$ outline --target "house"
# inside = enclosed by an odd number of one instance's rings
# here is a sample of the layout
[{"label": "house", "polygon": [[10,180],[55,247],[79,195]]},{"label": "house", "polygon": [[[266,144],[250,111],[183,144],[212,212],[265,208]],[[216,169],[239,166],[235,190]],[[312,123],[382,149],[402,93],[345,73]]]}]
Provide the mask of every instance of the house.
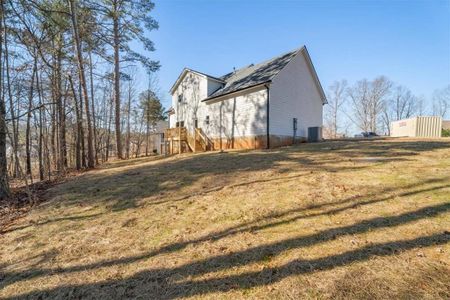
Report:
[{"label": "house", "polygon": [[148,146],[151,151],[156,154],[165,154],[166,147],[164,145],[164,135],[165,131],[168,127],[168,121],[162,120],[160,120],[153,124],[150,130],[150,133],[148,137]]},{"label": "house", "polygon": [[252,64],[219,77],[213,76],[187,68],[183,70],[170,90],[172,97],[172,106],[169,111],[169,129],[165,132],[168,143],[168,153],[191,151],[270,148],[286,145],[309,139],[321,139],[320,130],[322,126],[323,105],[326,104],[326,98],[306,47],[298,49],[257,64]]}]

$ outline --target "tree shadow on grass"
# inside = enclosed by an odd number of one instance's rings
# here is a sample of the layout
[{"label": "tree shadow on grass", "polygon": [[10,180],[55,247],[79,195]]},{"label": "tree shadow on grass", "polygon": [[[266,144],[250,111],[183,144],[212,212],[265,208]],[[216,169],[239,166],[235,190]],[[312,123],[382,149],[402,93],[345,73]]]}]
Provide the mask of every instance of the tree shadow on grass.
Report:
[{"label": "tree shadow on grass", "polygon": [[56,223],[63,221],[76,221],[94,218],[98,216],[102,215],[102,213],[93,213],[95,214],[83,215],[69,216],[53,218],[45,220],[46,221],[29,222],[29,224],[15,227],[7,229],[0,230],[0,235],[3,234],[24,229],[31,227],[37,227],[49,224]]},{"label": "tree shadow on grass", "polygon": [[[128,290],[136,290],[134,296],[144,292],[152,297],[175,298],[231,289],[244,288],[271,283],[291,275],[305,273],[330,268],[337,265],[344,265],[348,262],[364,260],[373,255],[385,255],[393,253],[398,250],[448,242],[450,238],[448,233],[439,234],[408,241],[393,242],[371,246],[339,255],[309,261],[295,260],[282,267],[274,268],[270,272],[270,277],[266,278],[265,272],[246,273],[236,276],[208,280],[192,281],[192,277],[236,268],[263,261],[267,257],[273,257],[286,251],[310,246],[334,240],[339,237],[369,232],[376,229],[389,228],[444,214],[450,210],[450,203],[444,203],[389,217],[378,217],[366,220],[350,225],[328,229],[309,235],[286,239],[269,244],[252,247],[238,252],[212,257],[173,268],[153,269],[139,273],[129,278],[122,280],[114,280],[97,284],[90,284],[57,288],[52,290],[31,293],[25,296],[36,297],[42,296],[54,297],[67,296],[68,294],[81,296],[87,294],[89,290],[98,289],[110,296],[116,296],[119,291]],[[182,243],[165,247],[155,252],[139,257],[134,257],[63,269],[36,269],[14,274],[5,272],[2,276],[6,279],[0,287],[4,287],[15,282],[40,276],[61,274],[105,267],[120,264],[128,264],[155,255],[183,249],[186,245]],[[255,226],[249,230],[259,230],[265,227],[281,225],[276,222],[259,227]],[[176,282],[172,282],[167,278],[177,277]],[[215,236],[211,236],[208,240],[212,240]],[[334,213],[333,210],[325,213]]]},{"label": "tree shadow on grass", "polygon": [[206,294],[214,292],[226,292],[231,290],[244,289],[272,284],[290,276],[305,274],[327,270],[367,260],[373,257],[389,256],[408,250],[436,245],[444,245],[450,241],[450,233],[444,232],[413,239],[374,244],[339,254],[316,259],[296,259],[278,267],[265,268],[259,272],[249,272],[217,278],[198,280],[190,280],[183,281],[171,279],[171,273],[159,274],[153,271],[144,271],[125,279],[91,284],[63,286],[48,290],[32,292],[4,299],[26,299],[59,298],[64,299],[104,297],[110,299],[118,299],[132,297],[139,297],[155,299],[173,299]]},{"label": "tree shadow on grass", "polygon": [[[238,176],[242,177],[253,172],[275,169],[279,163],[294,160],[284,152],[258,152],[241,154],[237,152],[231,152],[226,154],[215,153],[185,157],[175,160],[163,161],[159,164],[134,167],[115,174],[87,174],[65,185],[63,194],[67,200],[59,201],[61,205],[77,204],[81,201],[85,204],[105,203],[111,210],[116,211],[136,207],[139,200],[146,199],[146,203],[159,202],[173,192],[179,193],[183,188],[185,194],[194,194],[213,189],[221,188],[228,185],[235,184]],[[305,157],[303,162],[304,168],[299,171],[321,170],[338,171],[332,166],[333,162],[315,162],[310,159],[308,164]],[[362,169],[364,166],[349,166],[339,168],[340,172]],[[285,167],[284,172],[293,171],[293,169],[286,170]]]},{"label": "tree shadow on grass", "polygon": [[[68,273],[126,264],[130,264],[162,254],[166,254],[182,250],[189,246],[199,244],[210,241],[216,241],[231,236],[246,232],[256,232],[269,228],[283,225],[304,219],[337,214],[349,210],[387,201],[397,197],[405,197],[414,195],[443,189],[450,188],[449,177],[443,178],[434,178],[426,180],[420,183],[413,183],[400,187],[396,186],[388,187],[363,195],[352,196],[336,202],[328,202],[309,205],[305,207],[300,207],[266,215],[253,220],[236,225],[223,230],[214,232],[198,238],[170,244],[143,254],[117,259],[101,261],[90,264],[61,269],[31,269],[19,274],[9,274],[10,280],[1,284],[0,287],[4,287],[3,284],[8,285],[16,281],[52,274]],[[68,218],[58,218],[53,220],[48,220],[38,225],[66,220]],[[400,188],[406,190],[406,192],[391,194]],[[419,188],[421,186],[426,186],[431,184],[441,184],[436,186]],[[318,209],[325,209],[327,210],[316,212],[309,212]],[[19,227],[13,230],[17,230],[24,229]]]},{"label": "tree shadow on grass", "polygon": [[408,140],[395,139],[389,138],[391,139],[378,139],[356,140],[343,140],[331,141],[315,144],[302,144],[291,148],[295,151],[296,148],[300,148],[303,152],[326,153],[333,153],[346,158],[361,157],[361,158],[369,155],[375,157],[390,157],[393,159],[403,157],[408,157],[415,156],[423,152],[444,149],[450,149],[450,142],[447,140],[416,140],[412,141]]},{"label": "tree shadow on grass", "polygon": [[[210,153],[195,155],[182,156],[177,159],[161,159],[158,163],[133,166],[115,174],[89,173],[65,184],[60,205],[69,205],[81,202],[88,204],[103,203],[113,211],[118,211],[136,207],[139,201],[145,199],[145,204],[155,204],[164,203],[176,199],[183,200],[196,195],[220,189],[226,186],[237,186],[241,183],[246,184],[257,183],[266,179],[238,182],[247,176],[252,176],[256,172],[269,170],[275,174],[283,174],[318,171],[334,173],[350,172],[360,170],[379,164],[384,164],[392,162],[407,161],[413,156],[421,152],[450,147],[450,142],[386,142],[374,140],[364,141],[327,142],[314,144],[304,144],[286,148],[261,151],[231,151],[227,153]],[[175,197],[171,194],[182,192],[182,197]],[[376,159],[367,159],[375,156]],[[353,163],[347,163],[351,159]]]}]

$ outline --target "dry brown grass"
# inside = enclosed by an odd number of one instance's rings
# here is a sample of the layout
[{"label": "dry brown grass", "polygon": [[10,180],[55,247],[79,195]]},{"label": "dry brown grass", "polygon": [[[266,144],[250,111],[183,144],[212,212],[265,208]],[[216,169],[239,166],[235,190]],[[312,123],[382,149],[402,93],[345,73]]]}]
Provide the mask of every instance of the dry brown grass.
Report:
[{"label": "dry brown grass", "polygon": [[0,298],[184,298],[227,299],[231,298],[292,299],[304,298],[319,299],[384,299],[388,298],[415,299],[450,299],[450,212],[450,140],[387,139],[354,142],[344,141],[309,144],[267,151],[231,151],[227,153],[205,153],[160,159],[148,158],[113,163],[101,169],[86,173],[50,189],[46,195],[49,201],[39,206],[10,226],[0,229]]}]

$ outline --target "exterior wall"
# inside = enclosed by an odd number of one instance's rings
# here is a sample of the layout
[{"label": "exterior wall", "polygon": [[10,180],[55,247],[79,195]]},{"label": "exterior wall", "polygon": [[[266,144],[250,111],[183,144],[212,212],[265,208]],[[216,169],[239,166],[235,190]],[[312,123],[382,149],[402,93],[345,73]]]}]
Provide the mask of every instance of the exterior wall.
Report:
[{"label": "exterior wall", "polygon": [[207,92],[208,96],[212,94],[214,92],[218,90],[223,84],[215,80],[208,78],[207,83]]},{"label": "exterior wall", "polygon": [[293,141],[294,132],[293,127],[293,118],[297,118],[297,130],[295,136],[301,140],[307,139],[308,135],[308,127],[322,127],[323,123],[323,101],[312,72],[303,52],[299,52],[274,79],[270,87],[270,111],[269,130],[271,135],[278,136],[281,141],[275,141],[271,147],[275,147],[277,143],[286,144],[289,140]]},{"label": "exterior wall", "polygon": [[[246,94],[238,94],[232,97],[206,104],[205,108],[202,112],[202,118],[199,125],[208,137],[215,139],[223,139],[228,141],[228,143],[233,143],[233,140],[238,137],[253,137],[262,135],[266,136],[267,132],[267,125],[266,127],[267,116],[266,112],[267,108],[267,90],[263,87],[251,92],[246,91]],[[209,116],[210,122],[206,125],[206,117]]]},{"label": "exterior wall", "polygon": [[[266,124],[267,118],[267,91],[265,87],[258,87],[252,90],[247,90],[243,93],[237,93],[232,96],[214,101],[204,102],[200,101],[207,98],[209,92],[212,93],[220,87],[220,83],[214,80],[209,79],[205,76],[190,72],[186,75],[177,88],[172,96],[172,106],[175,110],[175,114],[171,115],[169,120],[170,128],[176,127],[176,122],[183,120],[189,134],[193,135],[195,127],[195,119],[197,119],[197,126],[211,139],[214,149],[228,149],[230,148],[241,149],[266,148],[267,128]],[[178,97],[181,93],[183,96],[183,101],[179,104]],[[209,115],[209,124],[206,122]]]},{"label": "exterior wall", "polygon": [[163,143],[163,134],[161,133],[155,133],[150,135],[149,136],[149,149],[151,152],[155,152],[155,150],[157,154],[165,154],[165,150],[162,143]]},{"label": "exterior wall", "polygon": [[[205,105],[200,101],[207,97],[208,83],[207,77],[193,72],[188,72],[176,89],[172,96],[172,106],[175,111],[173,118],[170,123],[170,128],[176,127],[176,122],[183,121],[185,126],[188,130],[188,132],[193,133],[195,127],[194,120],[196,119],[200,120],[201,111]],[[177,101],[180,94],[183,98],[182,102]]]},{"label": "exterior wall", "polygon": [[394,137],[441,137],[442,125],[442,117],[430,116],[425,117],[421,116],[417,117],[395,121],[391,123],[391,136]]},{"label": "exterior wall", "polygon": [[170,114],[168,118],[169,120],[169,128],[174,128],[176,124],[176,115],[174,114]]}]

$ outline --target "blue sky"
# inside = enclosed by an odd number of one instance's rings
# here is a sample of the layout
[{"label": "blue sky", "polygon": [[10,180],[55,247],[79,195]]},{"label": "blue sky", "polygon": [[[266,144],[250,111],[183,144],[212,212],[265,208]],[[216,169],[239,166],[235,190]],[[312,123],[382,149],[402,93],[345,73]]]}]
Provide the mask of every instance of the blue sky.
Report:
[{"label": "blue sky", "polygon": [[433,91],[450,83],[450,0],[435,1],[271,1],[155,0],[156,6],[153,15],[160,25],[160,30],[150,32],[148,36],[155,42],[156,52],[150,53],[150,57],[160,61],[162,67],[158,74],[160,86],[165,93],[164,106],[170,106],[169,89],[183,68],[188,67],[216,76],[222,75],[236,68],[261,61],[304,45],[307,46],[322,84],[326,88],[335,80],[346,79],[351,83],[364,78],[371,79],[379,75],[385,75],[395,82],[406,86],[419,96],[423,95],[429,101]]}]

